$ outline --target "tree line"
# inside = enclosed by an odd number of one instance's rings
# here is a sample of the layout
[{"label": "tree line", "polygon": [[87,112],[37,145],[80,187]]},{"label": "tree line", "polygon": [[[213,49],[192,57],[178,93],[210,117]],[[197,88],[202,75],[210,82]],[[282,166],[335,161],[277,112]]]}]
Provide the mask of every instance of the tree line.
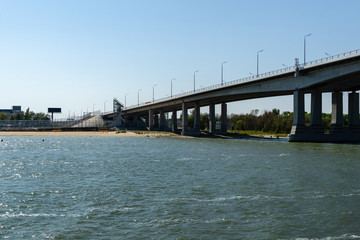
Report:
[{"label": "tree line", "polygon": [[24,112],[20,112],[14,113],[9,115],[3,112],[0,113],[0,120],[22,120],[35,121],[46,120],[50,120],[50,116],[47,114],[41,112],[37,113],[34,112],[29,110],[29,108]]},{"label": "tree line", "polygon": [[[259,114],[259,110],[256,109],[247,114],[232,114],[228,116],[228,129],[232,130],[247,131],[260,131],[270,133],[278,133],[289,134],[291,130],[293,121],[293,113],[288,111],[281,113],[279,109],[274,109],[271,111],[264,111],[263,114]],[[203,130],[209,130],[209,113],[200,113],[200,128]],[[322,121],[325,132],[329,132],[331,123],[331,114],[323,113],[322,116]],[[194,122],[194,111],[192,111],[188,117],[188,121],[189,127],[192,127]],[[311,118],[311,113],[305,113],[305,126],[310,126]],[[344,113],[344,126],[348,126],[348,115]],[[218,123],[220,121],[220,117],[217,113],[215,118]]]}]

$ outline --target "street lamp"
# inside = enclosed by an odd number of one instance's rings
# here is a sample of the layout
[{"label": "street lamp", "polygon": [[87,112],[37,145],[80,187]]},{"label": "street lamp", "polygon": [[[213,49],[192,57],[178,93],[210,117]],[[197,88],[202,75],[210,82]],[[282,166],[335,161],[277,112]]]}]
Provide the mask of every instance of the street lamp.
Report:
[{"label": "street lamp", "polygon": [[223,61],[225,62],[222,62],[221,67],[221,85],[223,85],[223,66],[226,62],[227,64],[227,61]]},{"label": "street lamp", "polygon": [[139,89],[138,92],[138,106],[139,104],[139,92],[143,90],[141,89]]},{"label": "street lamp", "polygon": [[157,87],[157,84],[154,84],[153,87],[153,103],[154,101],[154,89],[156,85]]},{"label": "street lamp", "polygon": [[126,108],[126,97],[128,94],[129,93],[125,94],[125,104],[124,108]]},{"label": "street lamp", "polygon": [[263,52],[265,50],[261,50],[257,52],[257,78],[259,74],[259,53]]},{"label": "street lamp", "polygon": [[198,71],[199,73],[199,70],[195,70],[197,71],[194,71],[194,93],[195,91],[195,76]]},{"label": "street lamp", "polygon": [[173,85],[173,81],[177,78],[173,78],[172,80],[171,78],[171,99],[172,97],[172,93]]},{"label": "street lamp", "polygon": [[306,63],[306,38],[312,35],[313,34],[308,34],[304,36],[304,67]]}]

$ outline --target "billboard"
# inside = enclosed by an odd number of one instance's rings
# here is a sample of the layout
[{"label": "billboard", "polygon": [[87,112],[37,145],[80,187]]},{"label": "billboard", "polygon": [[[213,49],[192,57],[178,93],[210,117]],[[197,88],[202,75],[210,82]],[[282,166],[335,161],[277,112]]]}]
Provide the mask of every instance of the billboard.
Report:
[{"label": "billboard", "polygon": [[48,108],[48,113],[61,113],[61,108]]}]

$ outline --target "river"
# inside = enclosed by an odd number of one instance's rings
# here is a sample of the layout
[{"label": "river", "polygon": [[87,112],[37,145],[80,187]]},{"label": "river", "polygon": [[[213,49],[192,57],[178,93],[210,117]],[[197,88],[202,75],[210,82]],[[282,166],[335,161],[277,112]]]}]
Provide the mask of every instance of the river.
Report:
[{"label": "river", "polygon": [[355,144],[291,143],[280,140],[247,140],[156,138],[24,137],[4,137],[0,145],[0,238],[9,239],[360,239],[360,146]]}]

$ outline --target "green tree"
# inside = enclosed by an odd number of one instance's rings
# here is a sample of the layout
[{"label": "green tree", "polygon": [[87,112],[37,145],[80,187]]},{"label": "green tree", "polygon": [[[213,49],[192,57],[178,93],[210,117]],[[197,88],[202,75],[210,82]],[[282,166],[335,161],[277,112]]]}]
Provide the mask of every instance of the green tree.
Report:
[{"label": "green tree", "polygon": [[9,117],[6,113],[2,112],[0,114],[0,120],[8,120],[9,118]]},{"label": "green tree", "polygon": [[47,114],[41,112],[39,113],[35,113],[33,117],[33,120],[39,120],[37,121],[42,120],[50,120],[50,116]]}]

